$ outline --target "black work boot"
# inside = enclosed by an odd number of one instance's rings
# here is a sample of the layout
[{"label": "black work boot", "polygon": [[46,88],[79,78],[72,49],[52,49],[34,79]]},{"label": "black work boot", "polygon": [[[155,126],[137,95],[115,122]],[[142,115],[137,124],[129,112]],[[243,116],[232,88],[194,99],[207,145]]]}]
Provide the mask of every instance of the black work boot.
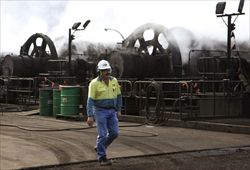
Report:
[{"label": "black work boot", "polygon": [[107,166],[112,165],[112,162],[105,157],[101,158],[99,161],[101,166]]}]

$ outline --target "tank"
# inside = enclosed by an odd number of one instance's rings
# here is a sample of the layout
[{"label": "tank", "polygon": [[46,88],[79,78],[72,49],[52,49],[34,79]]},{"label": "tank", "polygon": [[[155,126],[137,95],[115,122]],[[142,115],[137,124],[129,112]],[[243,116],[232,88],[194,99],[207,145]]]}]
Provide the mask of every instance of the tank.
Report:
[{"label": "tank", "polygon": [[110,58],[110,63],[112,67],[112,75],[119,78],[142,78],[145,76],[144,67],[144,61],[140,54],[124,51],[118,52],[119,51],[115,51],[111,53]]},{"label": "tank", "polygon": [[13,76],[26,77],[30,77],[39,75],[39,73],[47,72],[47,58],[34,58],[30,57],[27,55],[6,55],[4,58],[2,65],[2,72],[3,76],[8,77]]},{"label": "tank", "polygon": [[31,58],[27,56],[13,55],[6,55],[4,58],[2,65],[2,70],[3,76],[7,77],[12,76],[20,76],[25,77],[32,76],[32,71],[31,71],[33,66],[33,62]]},{"label": "tank", "polygon": [[110,58],[109,60],[112,67],[112,73],[115,77],[122,78],[134,78],[138,79],[149,78],[173,77],[174,73],[174,70],[172,65],[170,61],[169,55],[165,54],[161,54],[153,56],[149,55],[143,55],[136,52],[126,51],[115,51],[111,53]]}]

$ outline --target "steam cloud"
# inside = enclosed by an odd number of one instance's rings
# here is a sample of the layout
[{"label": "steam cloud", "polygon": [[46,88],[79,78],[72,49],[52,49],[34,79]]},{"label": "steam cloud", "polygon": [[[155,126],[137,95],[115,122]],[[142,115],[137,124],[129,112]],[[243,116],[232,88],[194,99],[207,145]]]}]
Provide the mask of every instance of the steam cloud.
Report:
[{"label": "steam cloud", "polygon": [[[39,32],[48,35],[54,42],[59,55],[63,56],[67,48],[68,30],[75,21],[84,21],[90,18],[91,22],[86,31],[76,32],[76,38],[74,42],[76,49],[76,53],[81,53],[85,50],[97,53],[103,52],[105,48],[113,48],[115,43],[121,41],[121,37],[117,34],[113,32],[105,32],[103,28],[107,27],[116,28],[126,36],[133,32],[136,27],[145,23],[152,22],[161,24],[172,31],[178,43],[181,47],[182,58],[184,62],[187,60],[187,54],[190,48],[207,48],[212,49],[219,46],[225,48],[226,30],[224,23],[217,18],[214,13],[216,1],[209,2],[205,1],[204,2],[178,1],[162,1],[158,2],[142,1],[129,2],[123,1],[117,2],[107,1],[103,2],[77,1],[1,1],[1,53],[11,53],[18,54],[21,46],[32,34]],[[244,8],[245,15],[238,18],[236,25],[236,37],[241,41],[238,44],[241,50],[249,50],[250,43],[249,30],[249,14],[250,2],[246,0]],[[238,2],[227,1],[227,9],[232,3],[234,7],[238,5]],[[182,12],[176,15],[176,10]],[[113,42],[113,45],[107,44]],[[181,26],[178,28],[175,26]]]}]

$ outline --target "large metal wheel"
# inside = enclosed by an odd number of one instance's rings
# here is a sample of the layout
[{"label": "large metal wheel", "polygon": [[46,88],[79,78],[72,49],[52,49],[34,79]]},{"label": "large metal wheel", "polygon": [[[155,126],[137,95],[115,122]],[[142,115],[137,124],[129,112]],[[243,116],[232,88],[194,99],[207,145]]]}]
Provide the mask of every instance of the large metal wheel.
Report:
[{"label": "large metal wheel", "polygon": [[36,58],[41,57],[46,57],[51,58],[53,59],[58,58],[57,52],[53,42],[47,35],[41,33],[38,33],[34,34],[25,42],[21,48],[20,53],[20,55],[27,55],[30,57]]},{"label": "large metal wheel", "polygon": [[[124,47],[134,48],[138,48],[138,50],[140,53],[152,56],[157,56],[161,55],[167,57],[170,62],[171,73],[172,72],[174,76],[178,76],[178,77],[182,75],[182,62],[180,50],[178,45],[177,42],[172,34],[168,29],[163,26],[158,24],[149,23],[143,25],[139,27],[130,35],[125,39],[123,43]],[[147,37],[147,33],[148,31],[150,35],[150,30],[151,32],[151,37]]]}]

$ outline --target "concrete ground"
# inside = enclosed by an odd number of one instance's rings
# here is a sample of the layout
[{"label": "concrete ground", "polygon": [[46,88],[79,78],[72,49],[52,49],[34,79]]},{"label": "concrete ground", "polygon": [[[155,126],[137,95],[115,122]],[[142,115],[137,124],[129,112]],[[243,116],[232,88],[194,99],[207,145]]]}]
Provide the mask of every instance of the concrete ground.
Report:
[{"label": "concrete ground", "polygon": [[[235,161],[227,165],[226,169],[233,169],[237,166],[241,169],[250,167],[249,163],[250,151],[250,135],[241,133],[230,133],[177,127],[141,125],[137,123],[120,122],[120,137],[108,148],[108,157],[114,161],[112,167],[106,167],[106,169],[136,169],[155,169],[157,166],[160,170],[167,166],[167,169],[201,169],[220,169],[219,163],[228,160]],[[5,112],[0,115],[0,147],[1,151],[0,156],[0,170],[27,168],[25,169],[42,169],[42,167],[49,169],[98,169],[100,168],[96,160],[96,154],[94,148],[96,137],[96,132],[95,128],[88,128],[85,121],[75,121],[56,119],[52,117],[42,117],[38,115],[32,115],[32,112]]]},{"label": "concrete ground", "polygon": [[35,167],[29,168],[23,168],[26,170],[32,170],[36,169],[43,170],[94,170],[113,170],[111,169],[120,170],[129,170],[133,169],[138,170],[177,170],[175,169],[182,170],[250,170],[250,164],[249,162],[250,158],[250,147],[239,147],[234,148],[224,148],[218,149],[189,151],[161,154],[145,155],[130,157],[112,159],[112,166],[101,166],[95,161],[85,161],[65,164],[46,166]]}]

